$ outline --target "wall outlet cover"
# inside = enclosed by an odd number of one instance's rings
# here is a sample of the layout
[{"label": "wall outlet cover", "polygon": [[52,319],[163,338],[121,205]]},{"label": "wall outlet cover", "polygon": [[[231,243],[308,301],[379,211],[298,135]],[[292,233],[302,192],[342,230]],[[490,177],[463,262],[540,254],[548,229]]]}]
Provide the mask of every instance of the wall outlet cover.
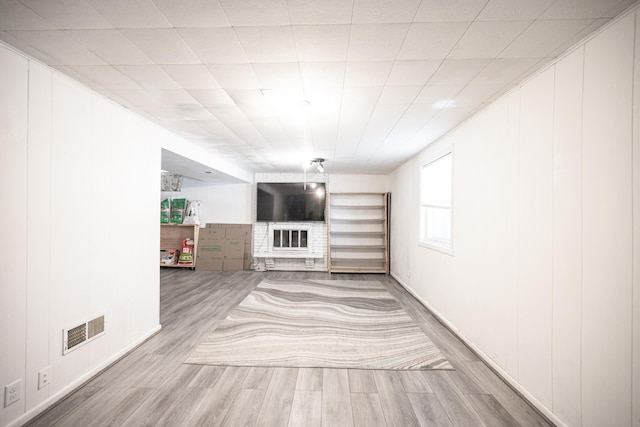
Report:
[{"label": "wall outlet cover", "polygon": [[49,373],[50,367],[47,367],[38,372],[38,390],[39,390],[49,385],[50,379]]},{"label": "wall outlet cover", "polygon": [[22,391],[22,379],[19,379],[10,384],[5,386],[4,401],[4,407],[7,407],[12,404],[20,400]]}]

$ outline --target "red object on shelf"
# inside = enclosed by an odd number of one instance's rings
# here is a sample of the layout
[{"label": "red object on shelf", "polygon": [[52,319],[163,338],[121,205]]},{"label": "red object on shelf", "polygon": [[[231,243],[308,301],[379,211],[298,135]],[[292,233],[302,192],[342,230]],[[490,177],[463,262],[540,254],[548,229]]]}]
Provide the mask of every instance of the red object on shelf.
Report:
[{"label": "red object on shelf", "polygon": [[189,238],[182,241],[182,250],[179,258],[178,265],[184,265],[188,266],[193,265],[194,261],[193,255],[195,244],[193,240]]}]

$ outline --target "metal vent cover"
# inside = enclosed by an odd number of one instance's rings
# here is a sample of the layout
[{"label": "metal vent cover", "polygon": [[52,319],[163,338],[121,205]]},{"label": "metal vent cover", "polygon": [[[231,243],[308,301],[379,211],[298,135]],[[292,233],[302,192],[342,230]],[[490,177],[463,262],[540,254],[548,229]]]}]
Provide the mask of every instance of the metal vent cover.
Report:
[{"label": "metal vent cover", "polygon": [[67,332],[67,349],[70,350],[86,341],[87,340],[87,336],[85,324],[74,327]]},{"label": "metal vent cover", "polygon": [[89,342],[105,333],[106,330],[105,325],[105,316],[101,315],[81,324],[68,329],[63,330],[63,354],[66,354],[75,349]]},{"label": "metal vent cover", "polygon": [[104,316],[101,316],[91,320],[87,324],[88,334],[87,338],[90,339],[97,336],[105,331]]}]

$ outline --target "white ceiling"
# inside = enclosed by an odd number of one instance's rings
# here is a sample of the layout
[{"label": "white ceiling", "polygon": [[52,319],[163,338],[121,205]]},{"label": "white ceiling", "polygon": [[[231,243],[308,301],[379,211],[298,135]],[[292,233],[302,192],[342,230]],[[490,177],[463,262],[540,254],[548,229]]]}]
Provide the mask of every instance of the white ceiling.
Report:
[{"label": "white ceiling", "polygon": [[327,173],[388,173],[492,99],[501,94],[633,4],[635,0],[112,0],[0,0],[0,39],[21,50],[236,165],[253,172],[298,172],[307,158],[323,157]]}]

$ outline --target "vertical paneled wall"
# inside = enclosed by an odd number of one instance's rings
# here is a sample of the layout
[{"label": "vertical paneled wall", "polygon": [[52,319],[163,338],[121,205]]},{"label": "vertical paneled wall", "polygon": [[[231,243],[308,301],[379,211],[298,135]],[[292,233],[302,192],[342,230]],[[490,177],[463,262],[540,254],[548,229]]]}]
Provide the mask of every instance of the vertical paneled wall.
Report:
[{"label": "vertical paneled wall", "polygon": [[[173,137],[155,126],[95,94],[78,84],[0,44],[0,161],[0,180],[3,184],[3,206],[0,210],[0,239],[4,254],[0,277],[0,387],[22,379],[22,396],[18,402],[0,410],[0,425],[19,425],[69,392],[154,332],[159,328],[159,274],[157,264],[159,237],[157,218],[161,143]],[[62,331],[102,314],[106,316],[106,335],[63,356]],[[38,371],[49,367],[50,385],[38,390]]]},{"label": "vertical paneled wall", "polygon": [[583,104],[582,161],[583,206],[582,213],[583,228],[582,327],[582,392],[584,425],[597,426],[606,424],[627,425],[631,423],[631,392],[632,288],[632,103],[635,15],[629,15],[585,45]]},{"label": "vertical paneled wall", "polygon": [[[25,272],[27,267],[27,218],[24,214],[27,203],[27,183],[28,171],[26,167],[28,154],[27,146],[28,108],[27,98],[28,76],[28,61],[0,47],[0,128],[0,158],[4,162],[0,172],[0,181],[3,186],[3,200],[8,201],[0,211],[0,242],[11,262],[5,262],[0,270],[0,344],[0,390],[4,391],[4,386],[22,377],[25,371],[26,326],[24,320],[26,316],[27,280]],[[16,418],[25,411],[25,400],[21,400],[6,408],[0,410],[0,425],[5,425],[8,421]]]},{"label": "vertical paneled wall", "polygon": [[[394,199],[392,223],[392,273],[439,314],[546,413],[558,422],[573,426],[640,425],[640,274],[639,239],[640,159],[640,106],[640,51],[636,21],[637,10],[632,10],[552,65],[482,111],[392,173],[390,187]],[[407,215],[408,224],[394,218],[394,212],[417,212],[419,166],[447,145],[454,151],[453,257],[417,245],[418,215]]]}]

